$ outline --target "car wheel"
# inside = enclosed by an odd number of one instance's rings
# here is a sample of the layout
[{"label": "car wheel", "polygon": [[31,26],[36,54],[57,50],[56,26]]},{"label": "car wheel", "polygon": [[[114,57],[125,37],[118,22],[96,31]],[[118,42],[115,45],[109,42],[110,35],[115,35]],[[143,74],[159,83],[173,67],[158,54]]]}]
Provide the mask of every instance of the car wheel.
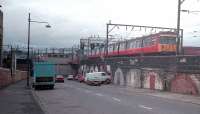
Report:
[{"label": "car wheel", "polygon": [[105,82],[106,84],[110,84],[110,80],[108,78]]}]

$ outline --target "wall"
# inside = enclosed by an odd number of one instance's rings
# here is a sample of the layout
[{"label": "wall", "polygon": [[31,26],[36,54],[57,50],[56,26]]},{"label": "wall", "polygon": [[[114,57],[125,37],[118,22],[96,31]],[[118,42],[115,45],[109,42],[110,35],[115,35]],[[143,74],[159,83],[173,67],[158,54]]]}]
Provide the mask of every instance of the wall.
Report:
[{"label": "wall", "polygon": [[[112,74],[113,84],[121,86],[125,86],[131,88],[142,88],[156,90],[162,91],[166,91],[178,93],[187,94],[200,95],[200,74],[189,74],[185,73],[169,72],[162,70],[164,69],[148,68],[136,69],[125,67],[126,68],[122,67],[118,66],[119,67],[114,66],[110,66],[110,68],[108,68]],[[85,67],[89,68],[88,70],[92,71],[93,70],[98,68],[96,67],[98,66],[89,66],[85,65]],[[101,65],[99,66],[99,71],[104,71],[103,66]]]},{"label": "wall", "polygon": [[143,73],[144,79],[143,77],[144,81],[143,79],[144,83],[143,81],[143,87],[146,88],[150,89],[163,90],[163,80],[162,80],[160,75],[159,75],[161,71],[160,71],[156,69],[146,69],[142,71],[144,72]]},{"label": "wall", "polygon": [[8,85],[16,82],[20,80],[26,79],[27,73],[26,71],[18,71],[18,69],[15,73],[14,72],[12,77],[11,74],[10,69],[0,68],[0,88],[4,87]]},{"label": "wall", "polygon": [[171,92],[182,93],[187,94],[191,94],[196,95],[200,93],[200,75],[191,74],[187,74],[179,73],[172,79],[171,84]]},{"label": "wall", "polygon": [[166,72],[161,69],[146,68],[144,69],[131,69],[124,71],[126,69],[120,68],[116,68],[118,69],[114,69],[114,84],[119,85],[126,85],[127,87],[138,88],[142,88],[156,90],[166,91],[178,93],[187,94],[200,95],[200,74],[194,74],[180,73],[170,72]]},{"label": "wall", "polygon": [[127,86],[133,87],[136,88],[140,88],[141,86],[141,70],[137,69],[130,69],[130,71],[128,71],[126,78]]}]

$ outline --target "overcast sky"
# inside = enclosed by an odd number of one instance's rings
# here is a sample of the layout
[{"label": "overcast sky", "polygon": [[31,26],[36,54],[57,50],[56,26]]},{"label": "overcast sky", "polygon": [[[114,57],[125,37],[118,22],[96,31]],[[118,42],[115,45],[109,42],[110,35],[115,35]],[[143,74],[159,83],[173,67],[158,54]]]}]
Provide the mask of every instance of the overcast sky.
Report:
[{"label": "overcast sky", "polygon": [[[110,20],[112,20],[112,23],[118,23],[140,25],[170,27],[176,28],[177,18],[177,0],[0,0],[0,4],[2,4],[2,9],[4,13],[4,43],[7,44],[23,45],[27,43],[27,27],[28,13],[31,12],[31,19],[39,21],[47,21],[51,24],[52,28],[45,28],[45,25],[33,23],[31,25],[31,44],[36,46],[43,47],[70,47],[75,44],[79,44],[80,38],[85,38],[91,35],[95,35],[106,36],[106,23]],[[199,46],[200,44],[200,14],[195,14],[181,13],[181,26],[184,30],[184,45],[192,45]],[[193,10],[200,10],[200,1],[196,0],[186,0],[182,5],[182,9]],[[193,31],[199,31],[198,33],[193,33]],[[199,37],[194,38],[193,35],[199,36]]]}]

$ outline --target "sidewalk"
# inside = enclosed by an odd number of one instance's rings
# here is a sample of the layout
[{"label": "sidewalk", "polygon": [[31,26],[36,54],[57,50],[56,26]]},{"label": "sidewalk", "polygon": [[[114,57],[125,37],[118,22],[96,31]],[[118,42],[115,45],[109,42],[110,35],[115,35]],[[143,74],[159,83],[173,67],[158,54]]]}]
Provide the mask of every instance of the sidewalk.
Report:
[{"label": "sidewalk", "polygon": [[144,89],[140,89],[128,87],[125,87],[127,88],[123,88],[126,89],[128,91],[140,94],[153,96],[158,97],[164,98],[168,99],[181,101],[183,102],[187,102],[200,105],[200,96],[189,95],[176,93],[168,92],[154,90]]},{"label": "sidewalk", "polygon": [[0,114],[44,114],[43,112],[34,99],[31,93],[31,90],[25,88],[26,82],[27,81],[21,81],[7,87],[3,89],[0,89]]}]

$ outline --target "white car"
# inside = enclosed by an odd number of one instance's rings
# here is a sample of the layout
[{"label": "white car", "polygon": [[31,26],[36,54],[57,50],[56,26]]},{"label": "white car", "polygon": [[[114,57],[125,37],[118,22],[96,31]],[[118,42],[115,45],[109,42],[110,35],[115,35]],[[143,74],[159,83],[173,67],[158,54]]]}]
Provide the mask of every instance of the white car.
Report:
[{"label": "white car", "polygon": [[92,73],[86,73],[85,79],[85,83],[86,83],[90,85],[96,85],[100,86],[102,82],[101,77],[101,76],[94,72]]},{"label": "white car", "polygon": [[74,79],[73,75],[68,75],[67,79],[69,80],[73,80]]},{"label": "white car", "polygon": [[103,83],[107,83],[107,84],[111,82],[111,77],[104,72],[93,72],[91,73],[87,73],[85,78],[85,82],[89,84],[92,84],[99,85]]}]

